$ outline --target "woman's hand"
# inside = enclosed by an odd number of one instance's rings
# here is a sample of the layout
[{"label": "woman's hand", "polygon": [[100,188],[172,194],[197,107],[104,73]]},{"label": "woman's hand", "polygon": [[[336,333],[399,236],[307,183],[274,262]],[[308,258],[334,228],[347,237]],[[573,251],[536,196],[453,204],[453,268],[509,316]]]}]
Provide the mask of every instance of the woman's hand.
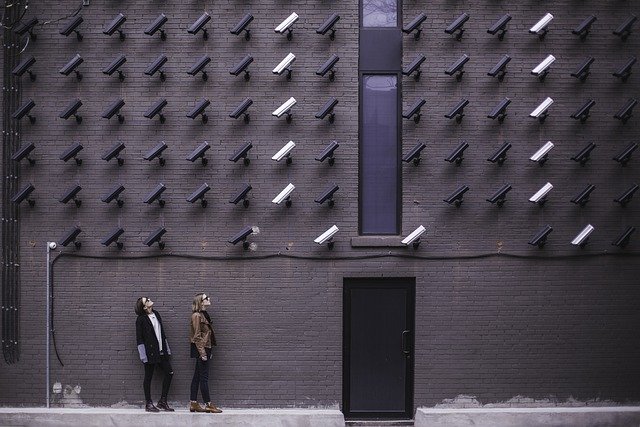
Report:
[{"label": "woman's hand", "polygon": [[201,360],[203,361],[207,361],[207,356],[205,355],[203,356],[201,356]]}]

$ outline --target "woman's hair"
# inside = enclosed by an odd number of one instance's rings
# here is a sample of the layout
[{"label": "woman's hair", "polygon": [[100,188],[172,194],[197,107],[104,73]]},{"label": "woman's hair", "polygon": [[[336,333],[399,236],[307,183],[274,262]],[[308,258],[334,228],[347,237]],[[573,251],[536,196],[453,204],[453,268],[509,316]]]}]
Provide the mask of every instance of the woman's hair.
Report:
[{"label": "woman's hair", "polygon": [[196,294],[193,300],[192,307],[192,312],[197,312],[202,311],[203,307],[203,297],[204,293],[200,293]]},{"label": "woman's hair", "polygon": [[143,301],[142,303],[143,297],[141,297],[136,301],[135,308],[135,312],[137,315],[141,315],[145,314],[145,309]]}]

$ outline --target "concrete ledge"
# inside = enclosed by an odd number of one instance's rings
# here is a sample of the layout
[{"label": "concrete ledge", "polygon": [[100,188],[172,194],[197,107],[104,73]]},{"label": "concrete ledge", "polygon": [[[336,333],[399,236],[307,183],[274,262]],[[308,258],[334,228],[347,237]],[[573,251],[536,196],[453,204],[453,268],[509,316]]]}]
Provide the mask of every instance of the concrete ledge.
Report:
[{"label": "concrete ledge", "polygon": [[640,426],[640,407],[622,406],[618,407],[561,407],[539,408],[476,408],[456,409],[418,408],[415,417],[415,427],[464,427],[468,426],[481,427],[514,427],[518,426],[587,427],[613,427]]},{"label": "concrete ledge", "polygon": [[224,413],[218,414],[190,413],[185,409],[178,409],[174,412],[148,413],[141,409],[83,408],[79,409],[59,408],[52,409],[40,408],[0,408],[0,426],[49,426],[70,427],[141,426],[145,425],[156,427],[195,426],[239,426],[289,427],[293,426],[308,427],[344,427],[344,415],[338,410],[278,409],[223,409]]}]

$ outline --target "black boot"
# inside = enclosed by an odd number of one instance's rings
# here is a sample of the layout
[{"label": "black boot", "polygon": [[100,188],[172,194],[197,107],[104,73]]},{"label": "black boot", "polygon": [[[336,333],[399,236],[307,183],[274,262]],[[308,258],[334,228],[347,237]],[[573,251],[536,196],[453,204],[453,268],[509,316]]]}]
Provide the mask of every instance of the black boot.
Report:
[{"label": "black boot", "polygon": [[145,407],[145,411],[148,412],[159,412],[159,409],[151,402],[147,402]]},{"label": "black boot", "polygon": [[173,408],[169,407],[168,403],[166,399],[167,398],[162,398],[158,401],[157,406],[157,408],[164,411],[172,412],[176,411]]}]

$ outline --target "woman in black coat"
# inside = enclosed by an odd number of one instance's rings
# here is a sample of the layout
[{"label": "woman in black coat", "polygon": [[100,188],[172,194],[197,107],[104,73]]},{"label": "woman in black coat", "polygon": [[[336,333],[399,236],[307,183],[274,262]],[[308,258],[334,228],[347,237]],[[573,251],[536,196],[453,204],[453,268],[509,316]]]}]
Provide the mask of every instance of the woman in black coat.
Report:
[{"label": "woman in black coat", "polygon": [[[136,337],[138,350],[141,361],[144,363],[145,371],[143,386],[146,404],[145,409],[148,412],[157,412],[161,409],[165,411],[175,411],[167,404],[167,398],[173,374],[173,370],[168,357],[171,353],[159,313],[153,309],[153,301],[146,297],[141,297],[136,301],[135,311],[138,316],[136,320]],[[154,371],[157,365],[163,370],[164,374],[161,397],[156,407],[151,399],[150,387]]]}]

